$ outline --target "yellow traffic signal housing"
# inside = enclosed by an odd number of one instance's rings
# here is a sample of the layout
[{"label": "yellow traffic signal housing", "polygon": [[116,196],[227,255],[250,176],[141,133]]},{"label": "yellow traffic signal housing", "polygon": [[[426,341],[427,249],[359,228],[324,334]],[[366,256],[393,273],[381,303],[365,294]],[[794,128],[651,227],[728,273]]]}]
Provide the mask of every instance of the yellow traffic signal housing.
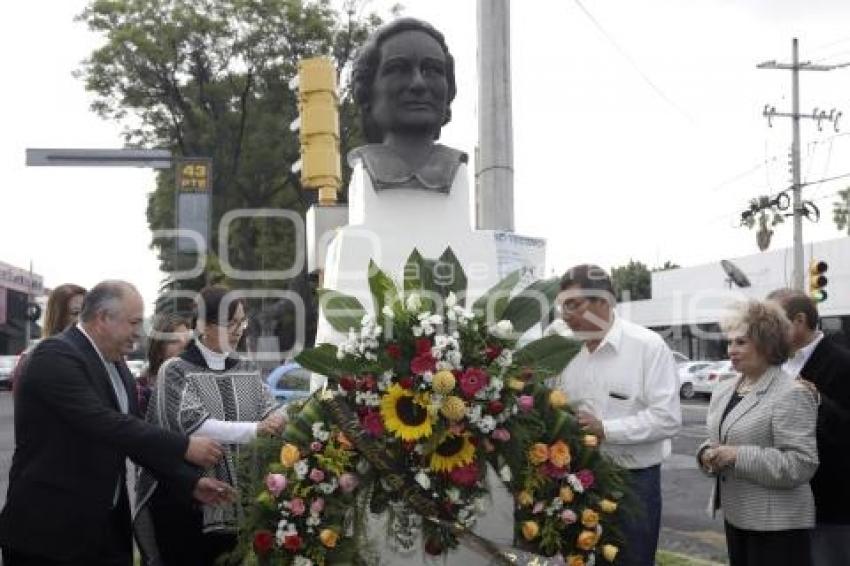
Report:
[{"label": "yellow traffic signal housing", "polygon": [[298,78],[301,152],[301,181],[304,186],[319,190],[319,204],[335,204],[336,194],[341,184],[341,163],[339,147],[339,123],[338,102],[335,67],[331,59],[324,57],[302,59],[299,63]]},{"label": "yellow traffic signal housing", "polygon": [[828,278],[824,275],[828,269],[828,263],[818,260],[813,260],[810,262],[809,277],[809,296],[817,303],[827,300],[828,296],[826,289]]}]

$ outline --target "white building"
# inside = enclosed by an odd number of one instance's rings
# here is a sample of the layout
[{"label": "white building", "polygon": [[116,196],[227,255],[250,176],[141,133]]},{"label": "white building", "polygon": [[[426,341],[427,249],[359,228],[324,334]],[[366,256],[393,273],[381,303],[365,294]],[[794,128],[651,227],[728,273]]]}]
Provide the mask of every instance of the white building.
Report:
[{"label": "white building", "polygon": [[[751,285],[747,287],[738,287],[730,279],[718,261],[713,263],[651,273],[651,299],[620,303],[617,311],[627,319],[656,330],[663,334],[674,350],[680,351],[694,359],[714,359],[725,358],[725,344],[719,334],[718,322],[731,304],[744,298],[764,298],[771,290],[790,286],[793,268],[793,253],[790,247],[736,258],[727,258],[745,274]],[[850,236],[838,239],[812,243],[805,246],[804,255],[806,270],[812,260],[823,261],[828,265],[826,290],[828,298],[818,305],[824,330],[828,333],[843,332],[845,339],[850,335]]]}]

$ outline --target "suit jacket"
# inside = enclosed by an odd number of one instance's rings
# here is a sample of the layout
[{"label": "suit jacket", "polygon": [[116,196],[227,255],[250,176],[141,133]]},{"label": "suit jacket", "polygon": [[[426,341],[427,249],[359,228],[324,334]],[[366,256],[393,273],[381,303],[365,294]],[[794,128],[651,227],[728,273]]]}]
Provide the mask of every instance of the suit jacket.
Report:
[{"label": "suit jacket", "polygon": [[[56,560],[79,561],[105,547],[123,548],[124,540],[107,544],[110,521],[115,522],[114,497],[120,481],[122,501],[126,499],[125,459],[129,457],[148,468],[157,471],[189,499],[201,472],[183,462],[188,438],[152,426],[139,419],[135,390],[129,370],[123,361],[116,364],[126,389],[131,414],[121,414],[112,384],[98,353],[80,329],[73,327],[56,337],[41,342],[33,352],[17,386],[14,415],[16,444],[10,472],[7,502],[0,516],[0,544],[21,553]],[[129,512],[125,505],[116,512],[125,514],[129,534]]]},{"label": "suit jacket", "polygon": [[815,384],[822,397],[818,413],[817,436],[820,466],[811,483],[815,498],[817,523],[850,524],[850,428],[850,352],[824,337],[817,345],[801,371],[801,377]]},{"label": "suit jacket", "polygon": [[716,479],[710,502],[712,512],[722,505],[726,521],[741,529],[767,531],[812,528],[815,517],[814,502],[809,482],[818,465],[815,433],[817,406],[814,395],[803,385],[798,383],[777,365],[769,368],[755,386],[721,422],[722,416],[739,380],[729,380],[718,385],[711,399],[707,417],[709,439],[702,447],[714,442],[738,447],[735,465],[720,472]]}]

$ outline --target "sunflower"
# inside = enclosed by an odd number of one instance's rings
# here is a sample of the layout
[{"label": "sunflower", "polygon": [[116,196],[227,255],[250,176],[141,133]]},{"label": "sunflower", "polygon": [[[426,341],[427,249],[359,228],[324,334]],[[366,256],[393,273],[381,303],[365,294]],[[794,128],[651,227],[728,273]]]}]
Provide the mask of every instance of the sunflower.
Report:
[{"label": "sunflower", "polygon": [[414,441],[429,436],[431,432],[431,420],[429,416],[427,399],[420,399],[421,396],[403,388],[397,384],[393,384],[381,400],[380,412],[387,430],[406,441]]},{"label": "sunflower", "polygon": [[475,453],[475,446],[470,442],[468,433],[462,435],[449,435],[438,445],[435,451],[431,454],[430,465],[430,469],[436,472],[449,472],[453,469],[470,464],[474,461]]}]

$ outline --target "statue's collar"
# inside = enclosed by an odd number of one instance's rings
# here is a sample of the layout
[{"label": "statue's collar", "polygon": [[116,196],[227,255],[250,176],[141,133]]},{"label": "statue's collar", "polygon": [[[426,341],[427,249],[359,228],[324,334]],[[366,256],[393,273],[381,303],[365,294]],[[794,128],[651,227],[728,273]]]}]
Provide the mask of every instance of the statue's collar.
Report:
[{"label": "statue's collar", "polygon": [[375,190],[398,188],[410,188],[443,193],[449,193],[459,165],[468,161],[467,153],[439,144],[434,144],[427,159],[416,171],[390,147],[382,144],[369,144],[354,149],[348,155],[348,163],[352,167],[358,159],[362,161],[371,178]]}]

